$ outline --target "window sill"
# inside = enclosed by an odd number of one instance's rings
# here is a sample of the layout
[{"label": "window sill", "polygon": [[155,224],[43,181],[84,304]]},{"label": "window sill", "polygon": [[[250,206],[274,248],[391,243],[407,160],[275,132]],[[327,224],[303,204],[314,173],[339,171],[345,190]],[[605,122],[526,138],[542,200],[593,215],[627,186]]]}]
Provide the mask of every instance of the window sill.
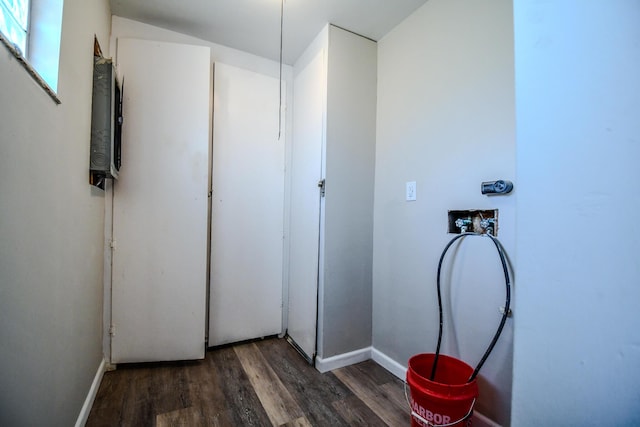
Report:
[{"label": "window sill", "polygon": [[56,104],[62,104],[56,93],[51,88],[41,77],[38,73],[29,63],[14,45],[0,33],[0,41],[12,54],[23,67],[36,82],[49,96]]}]

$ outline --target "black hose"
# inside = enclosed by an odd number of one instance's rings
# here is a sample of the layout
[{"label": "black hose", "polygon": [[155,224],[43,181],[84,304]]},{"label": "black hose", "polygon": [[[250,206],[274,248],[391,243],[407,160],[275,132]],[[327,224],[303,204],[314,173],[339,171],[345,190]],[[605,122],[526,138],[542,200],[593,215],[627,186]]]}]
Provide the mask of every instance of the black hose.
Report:
[{"label": "black hose", "polygon": [[439,311],[439,331],[437,343],[436,351],[431,373],[430,380],[434,381],[440,350],[442,340],[443,326],[443,314],[440,282],[441,270],[444,258],[448,250],[454,242],[470,233],[464,233],[455,237],[449,242],[445,248],[442,253],[438,264],[437,275],[437,295]]},{"label": "black hose", "polygon": [[490,237],[498,252],[505,276],[506,295],[504,311],[498,328],[492,340],[480,361],[467,382],[469,383],[474,380],[495,346],[501,334],[509,314],[511,294],[510,289],[510,281],[506,259],[502,246],[496,238],[490,234],[468,233],[464,233],[455,237],[448,243],[443,251],[439,261],[437,273],[437,292],[439,312],[439,330],[438,339],[430,380],[434,382],[439,357],[443,330],[443,313],[440,280],[441,272],[443,261],[447,252],[454,242],[466,236],[485,236]]}]

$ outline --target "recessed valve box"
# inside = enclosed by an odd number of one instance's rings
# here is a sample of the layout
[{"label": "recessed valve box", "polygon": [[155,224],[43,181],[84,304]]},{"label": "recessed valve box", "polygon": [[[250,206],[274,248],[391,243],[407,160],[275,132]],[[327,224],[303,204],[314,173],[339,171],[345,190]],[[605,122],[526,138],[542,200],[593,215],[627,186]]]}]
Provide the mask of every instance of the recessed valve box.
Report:
[{"label": "recessed valve box", "polygon": [[448,233],[459,234],[467,232],[471,232],[481,234],[489,234],[497,236],[498,230],[498,209],[493,210],[452,210],[448,211]]}]

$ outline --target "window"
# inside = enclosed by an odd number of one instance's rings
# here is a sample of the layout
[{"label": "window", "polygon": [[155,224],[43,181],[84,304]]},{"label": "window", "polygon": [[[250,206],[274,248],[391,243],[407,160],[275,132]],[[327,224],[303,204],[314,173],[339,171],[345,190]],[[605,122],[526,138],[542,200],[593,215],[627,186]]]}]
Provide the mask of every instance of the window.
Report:
[{"label": "window", "polygon": [[4,43],[14,54],[32,76],[55,101],[59,103],[56,93],[57,89],[63,6],[63,0],[0,0],[0,37]]},{"label": "window", "polygon": [[23,56],[26,56],[27,39],[28,29],[28,22],[29,0],[0,0],[0,30],[10,42],[14,44]]}]

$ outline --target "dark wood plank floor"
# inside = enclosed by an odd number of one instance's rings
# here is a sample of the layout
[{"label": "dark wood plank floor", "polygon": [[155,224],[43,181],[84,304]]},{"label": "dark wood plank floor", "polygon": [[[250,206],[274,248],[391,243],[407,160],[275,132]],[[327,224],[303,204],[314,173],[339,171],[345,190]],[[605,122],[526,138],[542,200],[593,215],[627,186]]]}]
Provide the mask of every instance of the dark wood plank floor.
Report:
[{"label": "dark wood plank floor", "polygon": [[410,422],[408,405],[405,400],[402,382],[374,362],[369,361],[321,374],[306,363],[286,341],[281,339],[269,339],[208,351],[204,361],[151,364],[123,365],[105,375],[88,419],[87,426],[291,426],[408,426]]}]

